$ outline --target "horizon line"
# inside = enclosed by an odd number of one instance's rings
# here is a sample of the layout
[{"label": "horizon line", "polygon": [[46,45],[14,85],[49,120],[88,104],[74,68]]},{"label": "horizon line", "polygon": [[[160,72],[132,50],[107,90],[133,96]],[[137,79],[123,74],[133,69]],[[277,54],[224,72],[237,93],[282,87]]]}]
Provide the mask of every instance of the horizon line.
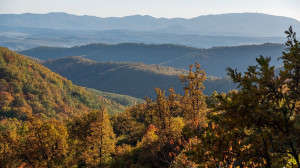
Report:
[{"label": "horizon line", "polygon": [[279,15],[270,14],[266,13],[254,12],[235,12],[229,13],[211,14],[202,15],[191,17],[157,17],[146,14],[144,15],[140,14],[136,14],[120,16],[113,16],[103,17],[94,15],[82,14],[83,15],[71,13],[65,12],[56,12],[38,13],[26,12],[24,13],[0,13],[0,15],[15,15],[32,14],[41,15],[45,15],[53,13],[58,13],[71,15],[78,16],[85,16],[101,18],[123,18],[135,16],[149,17],[157,19],[192,19],[205,16],[215,16],[220,15],[237,14],[260,14],[274,16],[280,17],[284,17],[294,19],[300,22],[300,20],[297,19],[292,17]]}]

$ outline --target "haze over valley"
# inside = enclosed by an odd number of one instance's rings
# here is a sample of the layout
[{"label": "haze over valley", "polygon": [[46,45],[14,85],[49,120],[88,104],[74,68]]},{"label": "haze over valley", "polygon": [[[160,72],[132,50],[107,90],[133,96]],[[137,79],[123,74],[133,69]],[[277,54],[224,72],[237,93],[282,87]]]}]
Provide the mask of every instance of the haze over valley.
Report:
[{"label": "haze over valley", "polygon": [[163,18],[156,18],[149,16],[136,15],[119,18],[115,17],[107,18],[102,18],[90,16],[78,16],[65,13],[33,14],[28,13],[26,14],[0,14],[0,22],[0,45],[8,47],[14,50],[28,49],[39,46],[68,47],[93,43],[104,43],[115,44],[127,42],[154,44],[177,44],[190,46],[200,48],[209,48],[215,46],[233,46],[249,44],[260,44],[268,42],[275,43],[284,43],[284,37],[282,33],[288,25],[292,25],[296,31],[300,29],[300,22],[294,19],[290,18],[257,13],[239,13],[201,16],[190,19],[178,18],[169,19]]},{"label": "haze over valley", "polygon": [[86,1],[82,0],[63,1],[57,0],[46,1],[34,0],[0,0],[0,168],[60,168],[64,167],[81,168],[138,168],[255,167],[270,168],[275,167],[300,168],[300,42],[296,39],[300,29],[299,0],[254,0],[250,1],[230,0],[212,0],[208,1],[190,0],[153,0],[149,1],[133,0]]},{"label": "haze over valley", "polygon": [[[293,25],[295,30],[300,29],[300,22],[292,18],[256,13],[238,13],[200,16],[189,19],[181,18],[157,18],[149,16],[136,15],[123,17],[113,17],[103,18],[91,16],[80,16],[64,13],[33,14],[28,13],[24,14],[0,14],[1,21],[0,44],[27,56],[35,60],[79,85],[103,91],[134,96],[140,98],[155,96],[154,87],[166,89],[173,87],[181,94],[183,85],[177,77],[188,70],[188,65],[199,62],[209,77],[207,82],[212,84],[206,85],[205,94],[211,94],[214,90],[225,93],[237,87],[227,77],[226,68],[230,67],[245,71],[248,64],[255,64],[255,58],[261,55],[271,57],[271,65],[278,67],[283,64],[278,59],[285,47],[283,43],[285,39],[281,32],[289,25]],[[168,66],[173,68],[166,68],[162,66]],[[152,82],[147,82],[150,78]]]}]

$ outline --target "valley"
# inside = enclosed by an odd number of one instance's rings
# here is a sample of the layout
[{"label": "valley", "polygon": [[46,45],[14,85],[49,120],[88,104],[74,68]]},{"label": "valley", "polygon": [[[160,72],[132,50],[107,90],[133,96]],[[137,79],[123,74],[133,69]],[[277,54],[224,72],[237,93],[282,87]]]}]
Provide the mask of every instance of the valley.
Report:
[{"label": "valley", "polygon": [[[300,21],[291,16],[300,10],[292,10],[297,1],[288,1],[263,5],[264,0],[247,2],[214,0],[205,2],[195,1],[149,1],[91,1],[75,0],[71,3],[66,1],[26,1],[2,0],[0,4],[3,9],[12,11],[7,13],[1,11],[0,16],[0,168],[61,168],[65,167],[78,168],[139,168],[254,167],[270,168],[275,167],[300,168],[300,43],[296,37],[296,32],[300,32]],[[236,13],[215,13],[188,17],[184,14],[204,12],[210,2],[214,3],[206,10],[223,12],[216,4]],[[253,11],[262,9],[257,6],[264,6],[263,11],[272,9],[273,15],[255,12],[245,12],[246,8]],[[294,11],[281,16],[282,9]],[[155,17],[144,13],[155,10]],[[121,14],[125,8],[130,14]],[[21,9],[32,8],[22,13]],[[91,12],[99,12],[94,17]],[[33,11],[41,11],[38,13],[28,13]],[[159,11],[165,15],[157,15]],[[108,15],[104,12],[114,12]]]}]

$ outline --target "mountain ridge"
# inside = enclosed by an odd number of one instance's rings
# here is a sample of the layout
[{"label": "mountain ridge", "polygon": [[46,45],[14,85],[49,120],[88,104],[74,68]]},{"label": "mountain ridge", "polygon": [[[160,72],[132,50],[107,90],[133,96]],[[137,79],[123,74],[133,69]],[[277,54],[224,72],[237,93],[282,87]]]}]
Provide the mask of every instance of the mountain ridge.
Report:
[{"label": "mountain ridge", "polygon": [[10,14],[6,13],[0,14],[1,15],[57,15],[64,16],[68,15],[82,17],[92,17],[104,19],[105,18],[110,18],[108,19],[115,18],[121,18],[140,17],[144,17],[158,19],[185,19],[189,20],[194,19],[198,19],[202,17],[211,17],[223,15],[227,15],[244,14],[251,14],[266,15],[279,17],[292,19],[299,22],[300,21],[296,19],[291,17],[278,15],[269,14],[265,13],[249,12],[235,12],[231,13],[213,14],[209,14],[196,16],[187,18],[183,17],[157,17],[145,14],[146,15],[141,14],[137,14],[122,16],[115,16],[103,17],[92,15],[81,15],[64,12],[55,12],[41,13],[37,13],[25,12],[27,13]]},{"label": "mountain ridge", "polygon": [[188,69],[188,65],[198,62],[200,63],[209,76],[223,77],[228,75],[225,70],[228,67],[237,68],[242,71],[246,70],[247,65],[251,64],[255,64],[255,58],[260,55],[272,57],[271,64],[277,67],[278,66],[282,65],[282,63],[277,61],[285,47],[284,45],[280,44],[268,43],[260,45],[248,45],[228,47],[215,47],[208,49],[202,49],[180,45],[165,44],[161,45],[157,44],[151,44],[153,45],[138,43],[122,43],[120,44],[113,45],[101,44],[92,44],[68,48],[42,47],[34,48],[29,50],[19,51],[19,53],[44,60],[53,59],[70,56],[81,56],[87,59],[99,62],[105,61],[118,62],[141,62],[149,65],[154,64],[163,65],[180,69]]},{"label": "mountain ridge", "polygon": [[234,35],[247,36],[276,37],[284,31],[288,25],[292,25],[295,30],[300,29],[300,22],[297,20],[292,18],[259,13],[236,13],[200,16],[191,19],[179,18],[157,18],[150,16],[135,15],[123,17],[112,17],[102,18],[94,16],[89,16],[85,15],[81,16],[64,13],[59,13],[37,14],[28,13],[26,14],[1,14],[0,17],[1,22],[0,25],[4,25],[9,26],[9,25],[29,27],[49,28],[53,29],[94,30],[109,30],[118,29],[139,31],[146,32],[156,31],[171,26],[181,26],[187,30],[185,31],[164,31],[166,32],[170,32],[178,34],[188,34],[233,36]]},{"label": "mountain ridge", "polygon": [[[183,91],[184,84],[180,80],[178,76],[188,72],[185,70],[179,70],[171,67],[156,65],[148,65],[141,63],[123,63],[103,62],[85,61],[85,58],[72,56],[70,57],[65,57],[52,60],[44,61],[43,65],[67,78],[78,85],[103,91],[131,96],[142,99],[146,96],[153,98],[156,96],[154,89],[157,87],[167,91],[172,86],[177,93],[184,94]],[[206,88],[203,92],[209,96],[215,89],[219,92],[228,92],[229,90],[236,89],[236,85],[228,78],[220,78],[208,76],[206,81],[204,83]]]}]

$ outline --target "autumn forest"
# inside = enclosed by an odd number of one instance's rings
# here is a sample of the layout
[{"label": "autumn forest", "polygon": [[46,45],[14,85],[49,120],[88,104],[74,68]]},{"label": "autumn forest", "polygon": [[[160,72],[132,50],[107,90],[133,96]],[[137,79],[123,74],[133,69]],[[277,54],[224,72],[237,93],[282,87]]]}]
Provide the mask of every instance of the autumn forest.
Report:
[{"label": "autumn forest", "polygon": [[6,168],[21,167],[27,168],[48,167],[109,167],[114,168],[125,167],[132,168],[171,167],[177,168],[186,167],[205,167],[209,168],[220,167],[281,167],[300,168],[300,43],[296,38],[296,34],[291,27],[285,32],[287,38],[284,51],[279,59],[284,63],[280,70],[270,65],[271,57],[257,56],[255,65],[249,65],[245,72],[241,72],[237,69],[227,68],[228,77],[238,87],[225,93],[216,91],[208,95],[204,94],[206,75],[205,71],[199,63],[190,64],[187,71],[182,71],[177,80],[184,85],[179,94],[172,87],[165,90],[161,88],[153,88],[154,97],[146,97],[142,100],[131,97],[105,93],[75,85],[69,80],[50,70],[31,57],[21,55],[4,47],[0,48],[0,167]]},{"label": "autumn forest", "polygon": [[0,0],[0,168],[300,168],[300,18],[300,0],[212,0],[206,1],[190,0],[52,0]]}]

